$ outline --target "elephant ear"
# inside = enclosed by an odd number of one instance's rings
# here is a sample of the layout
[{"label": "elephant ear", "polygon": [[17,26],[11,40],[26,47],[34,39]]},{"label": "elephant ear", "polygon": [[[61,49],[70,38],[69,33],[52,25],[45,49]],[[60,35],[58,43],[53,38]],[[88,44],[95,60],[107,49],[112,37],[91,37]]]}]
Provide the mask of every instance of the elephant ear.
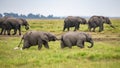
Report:
[{"label": "elephant ear", "polygon": [[49,38],[47,33],[44,33],[42,37],[41,35],[42,40],[48,42],[49,42]]},{"label": "elephant ear", "polygon": [[56,36],[50,33],[45,33],[45,35],[46,35],[48,40],[51,41],[55,41],[57,39]]},{"label": "elephant ear", "polygon": [[84,34],[86,37],[86,41],[92,40],[91,39],[91,35],[89,34],[84,33]]},{"label": "elephant ear", "polygon": [[112,24],[109,18],[110,17],[106,17],[106,23],[108,24]]},{"label": "elephant ear", "polygon": [[81,24],[82,23],[82,19],[80,18],[78,18],[78,20]]}]

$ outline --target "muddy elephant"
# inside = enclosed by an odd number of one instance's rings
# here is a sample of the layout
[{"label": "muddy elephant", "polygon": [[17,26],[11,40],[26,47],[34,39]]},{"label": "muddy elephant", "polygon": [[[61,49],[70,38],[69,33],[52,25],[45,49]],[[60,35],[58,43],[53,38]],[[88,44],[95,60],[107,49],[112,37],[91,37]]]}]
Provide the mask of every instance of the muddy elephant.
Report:
[{"label": "muddy elephant", "polygon": [[18,32],[16,31],[19,30],[19,35],[21,35],[21,26],[25,26],[25,29],[28,30],[29,29],[29,25],[27,21],[25,19],[19,18],[9,18],[5,20],[3,24],[3,28],[1,32],[2,35],[3,30],[7,30],[8,35],[10,35],[10,34],[11,29],[15,29],[14,30],[13,36],[14,35]]},{"label": "muddy elephant", "polygon": [[28,31],[30,32],[26,32],[23,36],[20,43],[19,44],[18,46],[19,48],[22,41],[23,40],[24,40],[22,49],[30,48],[32,46],[38,45],[38,49],[39,51],[42,47],[42,43],[43,44],[45,48],[49,49],[49,47],[48,42],[51,41],[56,41],[57,40],[56,36],[48,32],[34,31]]},{"label": "muddy elephant", "polygon": [[[96,27],[99,27],[99,32],[103,31],[104,29],[104,23],[108,24],[113,28],[115,28],[112,24],[109,18],[108,17],[100,16],[93,16],[89,19],[88,23],[88,27],[89,31],[91,31],[95,32]],[[93,31],[92,29],[93,27]]]},{"label": "muddy elephant", "polygon": [[63,30],[64,32],[67,27],[68,32],[70,27],[75,27],[74,31],[79,30],[80,26],[80,24],[86,24],[87,22],[85,19],[78,16],[68,16],[66,19],[65,17]]},{"label": "muddy elephant", "polygon": [[61,38],[61,48],[63,48],[67,47],[72,48],[72,46],[77,46],[81,48],[84,48],[84,43],[87,42],[91,43],[90,47],[89,45],[88,48],[92,48],[94,44],[93,40],[92,39],[91,35],[83,32],[67,32],[67,33],[62,35]]}]

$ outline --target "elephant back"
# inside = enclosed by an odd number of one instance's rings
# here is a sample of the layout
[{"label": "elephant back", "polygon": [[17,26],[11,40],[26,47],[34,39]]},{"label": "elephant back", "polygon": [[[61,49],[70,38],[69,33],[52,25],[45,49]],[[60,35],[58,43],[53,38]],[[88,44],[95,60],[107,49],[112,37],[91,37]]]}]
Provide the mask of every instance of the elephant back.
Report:
[{"label": "elephant back", "polygon": [[12,18],[10,17],[7,16],[0,18],[0,28],[2,28],[4,22],[9,18]]}]

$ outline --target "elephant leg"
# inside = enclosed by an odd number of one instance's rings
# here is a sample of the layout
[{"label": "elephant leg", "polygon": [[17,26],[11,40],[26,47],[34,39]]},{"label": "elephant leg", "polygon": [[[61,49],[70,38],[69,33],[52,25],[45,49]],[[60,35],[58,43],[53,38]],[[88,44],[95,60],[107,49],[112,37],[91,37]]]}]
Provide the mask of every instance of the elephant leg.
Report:
[{"label": "elephant leg", "polygon": [[70,40],[67,39],[65,40],[64,41],[67,47],[68,46],[70,48],[72,48],[72,42],[71,44]]},{"label": "elephant leg", "polygon": [[70,45],[67,46],[71,49],[72,47],[71,43]]},{"label": "elephant leg", "polygon": [[90,33],[91,32],[91,28],[89,28]]},{"label": "elephant leg", "polygon": [[2,34],[4,30],[2,27],[0,35],[2,35]]},{"label": "elephant leg", "polygon": [[62,49],[65,48],[65,45],[63,41],[62,40],[60,44]]},{"label": "elephant leg", "polygon": [[4,31],[4,35],[6,35],[6,28]]},{"label": "elephant leg", "polygon": [[67,29],[69,32],[69,27]]},{"label": "elephant leg", "polygon": [[103,31],[104,29],[103,25],[99,26],[99,32]]},{"label": "elephant leg", "polygon": [[42,43],[43,43],[40,38],[38,41],[38,49],[39,51],[42,47]]},{"label": "elephant leg", "polygon": [[11,35],[15,35],[17,33],[17,29],[14,29],[14,33]]},{"label": "elephant leg", "polygon": [[77,27],[75,27],[74,30],[75,32],[77,29]]},{"label": "elephant leg", "polygon": [[43,43],[45,48],[49,49],[49,47],[48,42],[45,42]]},{"label": "elephant leg", "polygon": [[77,46],[81,48],[84,48],[84,41],[81,41],[81,40],[77,42]]},{"label": "elephant leg", "polygon": [[92,27],[88,26],[88,29],[91,33],[91,28]]},{"label": "elephant leg", "polygon": [[77,25],[76,29],[79,30],[80,26],[81,25]]},{"label": "elephant leg", "polygon": [[84,40],[82,43],[84,49],[84,42],[85,44]]},{"label": "elephant leg", "polygon": [[95,32],[96,27],[94,27],[92,32]]},{"label": "elephant leg", "polygon": [[8,29],[7,32],[8,35],[12,35],[10,33],[11,29]]},{"label": "elephant leg", "polygon": [[42,44],[38,44],[38,50],[40,50],[42,48]]},{"label": "elephant leg", "polygon": [[80,27],[78,25],[75,25],[74,31],[75,31]]},{"label": "elephant leg", "polygon": [[17,29],[19,30],[19,35],[21,35],[21,28]]},{"label": "elephant leg", "polygon": [[65,31],[66,27],[65,28],[64,26],[63,31]]},{"label": "elephant leg", "polygon": [[22,49],[30,48],[30,45],[28,41],[24,41],[24,43]]}]

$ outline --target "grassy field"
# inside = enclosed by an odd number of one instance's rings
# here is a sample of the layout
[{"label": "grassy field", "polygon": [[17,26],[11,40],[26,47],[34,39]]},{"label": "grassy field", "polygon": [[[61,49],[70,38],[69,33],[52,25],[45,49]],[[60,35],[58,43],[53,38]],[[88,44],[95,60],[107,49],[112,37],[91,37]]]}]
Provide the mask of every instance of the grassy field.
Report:
[{"label": "grassy field", "polygon": [[[32,47],[28,49],[22,50],[14,50],[14,46],[15,48],[18,44],[20,40],[20,36],[18,36],[18,34],[14,36],[1,35],[0,38],[0,68],[120,68],[120,19],[111,19],[112,22],[116,29],[114,29],[110,27],[106,24],[104,25],[105,27],[104,31],[103,31],[99,33],[97,28],[96,32],[88,32],[87,27],[87,25],[81,25],[81,27],[79,31],[83,31],[91,34],[93,38],[98,38],[96,39],[98,40],[94,39],[94,47],[90,49],[86,47],[91,44],[85,42],[85,46],[86,45],[84,49],[81,49],[77,47],[73,47],[72,49],[67,48],[63,49],[60,48],[60,41],[50,42],[49,43],[50,49],[45,49],[47,48],[42,47],[41,51],[37,49],[37,46]],[[46,31],[49,32],[53,33],[58,37],[62,36],[60,35],[65,33],[67,32],[62,32],[63,24],[63,20],[36,20],[32,19],[34,20],[28,20],[28,21],[30,25],[30,30]],[[23,26],[22,28],[22,33],[23,35],[26,31]],[[71,30],[72,32],[74,28],[71,28]],[[22,45],[21,46],[22,48]]]}]

